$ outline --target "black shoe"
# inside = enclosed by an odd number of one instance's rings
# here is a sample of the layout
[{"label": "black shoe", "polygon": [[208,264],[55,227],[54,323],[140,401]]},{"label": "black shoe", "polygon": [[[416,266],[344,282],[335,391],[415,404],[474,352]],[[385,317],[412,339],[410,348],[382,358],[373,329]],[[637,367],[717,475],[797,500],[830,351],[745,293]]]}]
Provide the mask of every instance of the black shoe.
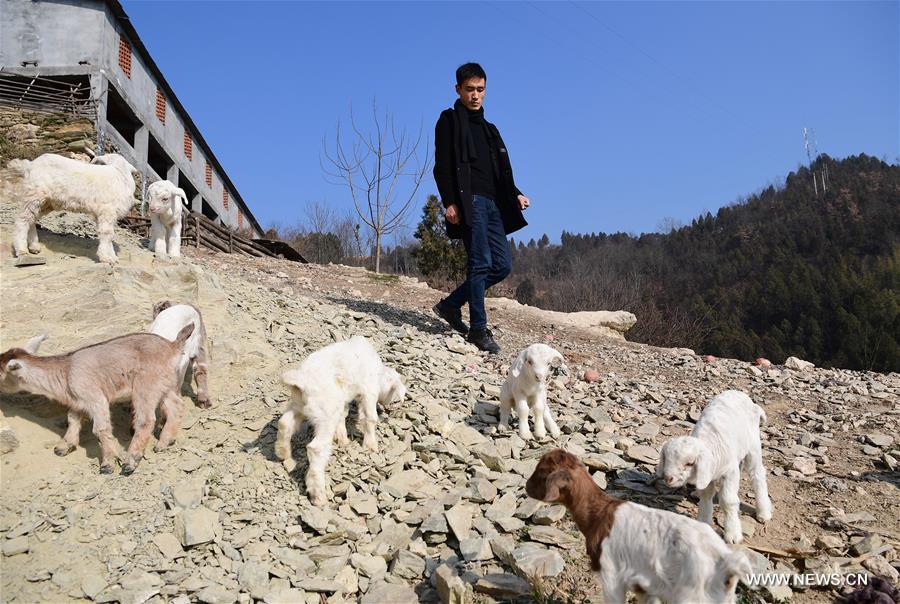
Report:
[{"label": "black shoe", "polygon": [[480,350],[493,354],[499,353],[501,349],[493,339],[491,331],[488,329],[484,329],[480,330],[471,330],[468,334],[467,341],[473,344]]},{"label": "black shoe", "polygon": [[444,307],[440,301],[432,309],[434,313],[448,323],[453,329],[462,334],[465,335],[469,332],[468,326],[463,321],[460,309],[453,310]]}]

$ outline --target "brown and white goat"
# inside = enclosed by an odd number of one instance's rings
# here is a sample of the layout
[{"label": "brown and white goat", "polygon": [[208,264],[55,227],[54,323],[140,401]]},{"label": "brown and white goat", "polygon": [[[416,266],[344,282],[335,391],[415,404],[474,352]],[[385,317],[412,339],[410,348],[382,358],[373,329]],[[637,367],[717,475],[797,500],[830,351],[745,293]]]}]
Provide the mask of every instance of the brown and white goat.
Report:
[{"label": "brown and white goat", "polygon": [[176,372],[184,344],[194,330],[193,325],[188,325],[179,332],[174,343],[154,334],[138,333],[122,336],[60,355],[40,357],[35,354],[46,336],[33,337],[23,348],[13,348],[0,355],[0,391],[11,393],[21,391],[42,395],[59,402],[68,408],[68,430],[53,451],[61,457],[73,451],[78,444],[82,418],[86,415],[93,420],[93,431],[101,445],[101,473],[111,473],[116,455],[110,413],[110,403],[130,398],[132,402],[134,434],[122,465],[122,474],[131,474],[139,463],[155,425],[157,406],[166,420],[154,450],[161,450],[173,442],[181,421],[183,406]]},{"label": "brown and white goat", "polygon": [[556,448],[544,455],[526,484],[527,495],[538,500],[565,505],[585,537],[591,569],[599,574],[606,602],[624,604],[627,591],[637,592],[640,601],[667,601],[677,603],[735,603],[735,587],[739,579],[751,571],[749,563],[743,552],[731,550],[710,526],[681,515],[609,497],[593,481],[584,465],[576,456]]}]

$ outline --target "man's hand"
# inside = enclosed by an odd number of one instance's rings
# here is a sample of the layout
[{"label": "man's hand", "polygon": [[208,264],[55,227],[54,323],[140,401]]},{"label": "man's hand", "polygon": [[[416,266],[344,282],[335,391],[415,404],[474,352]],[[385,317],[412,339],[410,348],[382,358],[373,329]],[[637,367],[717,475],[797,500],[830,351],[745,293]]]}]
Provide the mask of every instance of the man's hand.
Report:
[{"label": "man's hand", "polygon": [[446,208],[445,212],[445,216],[448,222],[455,225],[459,223],[460,218],[457,206],[455,204],[451,204]]},{"label": "man's hand", "polygon": [[526,196],[522,195],[518,195],[518,199],[521,211],[527,209],[530,205],[530,201]]}]

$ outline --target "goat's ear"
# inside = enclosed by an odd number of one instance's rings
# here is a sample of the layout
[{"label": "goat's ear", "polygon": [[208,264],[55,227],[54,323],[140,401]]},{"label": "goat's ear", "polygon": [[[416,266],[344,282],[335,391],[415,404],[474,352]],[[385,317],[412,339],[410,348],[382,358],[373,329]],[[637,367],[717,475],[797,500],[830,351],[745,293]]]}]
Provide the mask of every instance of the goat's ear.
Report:
[{"label": "goat's ear", "polygon": [[749,561],[744,553],[740,551],[732,551],[727,557],[725,561],[725,567],[724,580],[726,593],[732,593],[739,581],[744,580],[746,583],[753,571]]},{"label": "goat's ear", "polygon": [[706,447],[701,445],[694,466],[694,483],[698,490],[702,490],[707,488],[712,480],[713,462],[711,453]]},{"label": "goat's ear", "polygon": [[167,309],[172,306],[173,306],[173,302],[168,300],[161,300],[154,304],[153,311],[153,319],[157,316],[163,311]]},{"label": "goat's ear", "polygon": [[525,362],[526,356],[524,352],[520,352],[513,361],[510,367],[510,374],[515,378],[519,378],[522,369]]},{"label": "goat's ear", "polygon": [[664,473],[665,463],[666,458],[665,455],[665,446],[660,451],[659,460],[656,469],[656,477],[663,477]]},{"label": "goat's ear", "polygon": [[23,363],[18,359],[14,359],[7,362],[6,370],[10,372],[15,372],[19,370],[23,367]]},{"label": "goat's ear", "polygon": [[545,484],[545,496],[544,501],[550,502],[554,502],[559,500],[562,494],[568,491],[570,479],[570,475],[569,470],[561,469],[555,471],[548,475]]},{"label": "goat's ear", "polygon": [[560,352],[555,349],[551,348],[551,360],[553,359],[557,359],[561,362],[559,363],[563,365],[565,364],[565,360],[563,356]]},{"label": "goat's ear", "polygon": [[188,202],[187,197],[185,191],[181,188],[176,188],[175,190],[175,194],[180,197],[181,197],[183,206],[187,206]]},{"label": "goat's ear", "polygon": [[32,338],[24,345],[23,349],[27,352],[31,354],[36,354],[41,344],[49,337],[48,334],[42,334]]}]

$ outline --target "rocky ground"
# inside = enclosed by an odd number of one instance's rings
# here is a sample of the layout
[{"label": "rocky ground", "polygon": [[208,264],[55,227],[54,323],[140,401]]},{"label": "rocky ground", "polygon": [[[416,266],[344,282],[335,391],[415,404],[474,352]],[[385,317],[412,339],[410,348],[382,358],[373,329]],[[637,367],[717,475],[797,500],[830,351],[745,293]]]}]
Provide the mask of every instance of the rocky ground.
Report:
[{"label": "rocky ground", "polygon": [[[2,396],[0,526],[3,601],[12,602],[87,600],[98,602],[376,602],[483,601],[602,602],[598,586],[587,570],[581,536],[562,508],[529,500],[523,486],[540,455],[558,445],[584,458],[599,485],[623,498],[696,516],[696,505],[688,490],[657,489],[651,477],[661,444],[669,437],[688,433],[704,402],[725,388],[741,388],[765,407],[764,452],[775,516],[765,527],[752,519],[752,498],[743,487],[745,543],[758,570],[878,573],[897,583],[900,548],[899,444],[900,376],[840,370],[761,368],[726,358],[709,363],[687,349],[662,349],[601,337],[501,308],[491,314],[503,354],[487,357],[448,332],[428,311],[441,294],[411,280],[380,276],[347,267],[300,265],[280,260],[256,260],[191,250],[179,261],[156,259],[129,232],[117,231],[120,265],[114,268],[96,263],[92,228],[77,216],[49,217],[40,232],[46,264],[14,269],[10,251],[11,202],[0,205],[0,336],[3,350],[43,331],[51,334],[42,351],[47,355],[148,326],[152,302],[164,297],[195,303],[204,314],[212,348],[210,388],[215,405],[206,411],[190,404],[175,447],[148,455],[132,476],[100,475],[97,440],[85,429],[79,449],[63,458],[51,450],[64,431],[63,407],[33,395]],[[273,456],[276,423],[288,396],[278,380],[282,369],[322,346],[355,334],[365,335],[407,382],[408,398],[381,414],[378,454],[365,451],[353,425],[350,446],[337,448],[328,468],[333,503],[325,509],[312,508],[304,494],[306,430],[293,439],[297,469],[289,475]],[[553,378],[550,404],[564,433],[558,441],[524,443],[514,434],[497,435],[497,396],[510,360],[519,349],[536,341],[549,342],[565,355],[569,371]],[[741,589],[743,601],[831,602],[840,589]],[[130,416],[127,403],[113,414],[118,442],[128,445]]]}]

